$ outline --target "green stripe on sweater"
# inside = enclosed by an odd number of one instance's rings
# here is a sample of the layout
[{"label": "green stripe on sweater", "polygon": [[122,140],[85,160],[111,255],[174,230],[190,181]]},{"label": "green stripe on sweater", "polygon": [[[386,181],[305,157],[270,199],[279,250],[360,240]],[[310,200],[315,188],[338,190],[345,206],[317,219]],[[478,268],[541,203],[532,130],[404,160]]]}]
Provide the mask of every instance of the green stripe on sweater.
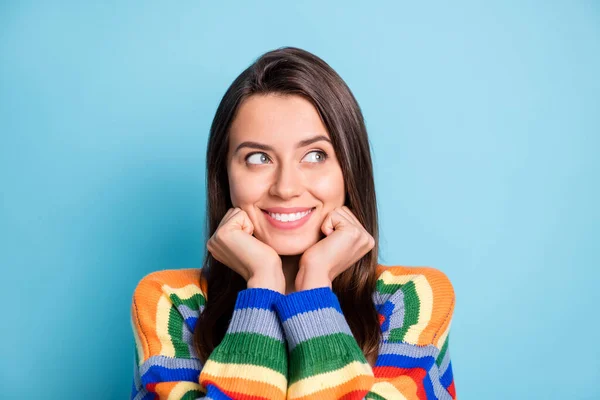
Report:
[{"label": "green stripe on sweater", "polygon": [[401,288],[403,284],[385,284],[383,279],[379,279],[376,284],[376,290],[382,294],[393,294],[397,292],[397,290]]},{"label": "green stripe on sweater", "polygon": [[438,367],[440,366],[442,362],[448,347],[449,335],[447,335],[444,343],[436,360],[436,363]]},{"label": "green stripe on sweater", "polygon": [[299,344],[292,350],[290,357],[290,372],[289,374],[290,384],[300,380],[314,375],[337,370],[354,361],[359,361],[363,363],[367,363],[364,355],[353,337],[345,333],[337,333],[331,335],[316,337]]},{"label": "green stripe on sweater", "polygon": [[174,347],[175,351],[175,357],[180,358],[184,358],[189,359],[191,357],[187,343],[183,340],[183,326],[182,326],[184,322],[181,315],[174,306],[171,306],[169,314],[168,332],[171,337],[171,341]]},{"label": "green stripe on sweater", "polygon": [[195,389],[187,392],[181,397],[181,400],[195,400],[199,398],[203,398],[202,396],[206,395],[205,394],[205,393]]},{"label": "green stripe on sweater", "polygon": [[404,340],[404,337],[409,328],[417,323],[419,315],[420,305],[420,300],[418,296],[414,282],[410,281],[400,287],[404,295],[404,320],[402,326],[403,327],[391,329],[390,332],[389,340],[393,342],[400,342]]},{"label": "green stripe on sweater", "polygon": [[387,399],[377,394],[372,392],[368,392],[366,396],[365,397],[366,400],[387,400]]},{"label": "green stripe on sweater", "polygon": [[278,372],[287,377],[287,352],[286,345],[282,342],[273,338],[255,333],[237,332],[239,333],[227,333],[220,344],[210,355],[209,359],[220,363],[241,364],[249,364],[266,367]]},{"label": "green stripe on sweater", "polygon": [[182,299],[178,296],[176,294],[172,294],[169,296],[172,302],[176,306],[185,305],[189,307],[190,309],[198,311],[199,307],[205,305],[205,297],[198,293],[190,297],[191,298]]}]

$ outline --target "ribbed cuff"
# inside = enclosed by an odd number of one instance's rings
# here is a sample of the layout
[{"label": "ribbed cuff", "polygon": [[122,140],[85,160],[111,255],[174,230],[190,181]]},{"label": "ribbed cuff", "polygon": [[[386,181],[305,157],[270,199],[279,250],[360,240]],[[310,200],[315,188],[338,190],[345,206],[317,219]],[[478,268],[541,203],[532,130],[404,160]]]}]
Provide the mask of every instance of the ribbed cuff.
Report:
[{"label": "ribbed cuff", "polygon": [[325,348],[319,348],[317,354],[312,354],[310,358],[319,358],[348,353],[348,341],[354,340],[351,331],[343,314],[337,297],[329,287],[323,287],[292,293],[286,296],[275,304],[275,308],[283,327],[290,351],[299,350],[298,347],[308,350],[318,343],[326,344]]},{"label": "ribbed cuff", "polygon": [[289,366],[289,376],[290,382],[295,381],[309,375],[317,375],[321,373],[342,368],[355,361],[366,363],[363,355],[350,329],[343,313],[336,295],[329,287],[321,287],[288,294],[275,304],[275,309],[281,321],[287,342],[290,357]]},{"label": "ribbed cuff", "polygon": [[322,287],[290,293],[284,296],[277,301],[275,305],[275,309],[280,317],[282,323],[295,315],[324,308],[335,308],[338,312],[342,313],[342,311],[337,297],[329,287]]},{"label": "ribbed cuff", "polygon": [[272,310],[275,303],[285,296],[279,292],[264,288],[248,288],[239,292],[236,300],[235,309],[248,308],[258,308]]},{"label": "ribbed cuff", "polygon": [[269,289],[261,288],[250,288],[239,292],[231,319],[225,336],[219,347],[219,351],[226,353],[243,354],[252,358],[277,358],[280,354],[281,349],[285,350],[285,341],[283,331],[274,308],[274,304],[285,295]]}]

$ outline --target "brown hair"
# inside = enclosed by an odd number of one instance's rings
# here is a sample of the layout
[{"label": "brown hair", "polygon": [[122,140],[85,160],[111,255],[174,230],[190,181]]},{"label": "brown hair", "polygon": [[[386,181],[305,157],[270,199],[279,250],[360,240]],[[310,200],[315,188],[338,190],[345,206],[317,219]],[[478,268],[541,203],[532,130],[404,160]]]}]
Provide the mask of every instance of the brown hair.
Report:
[{"label": "brown hair", "polygon": [[[367,358],[376,354],[381,336],[378,318],[372,298],[377,278],[376,270],[378,255],[378,225],[376,199],[370,150],[366,128],[359,105],[348,87],[338,74],[323,60],[307,51],[293,47],[285,47],[266,52],[236,78],[222,98],[211,126],[206,158],[207,172],[207,241],[214,233],[228,209],[233,207],[230,198],[226,159],[229,143],[229,128],[241,103],[251,95],[264,94],[299,95],[310,101],[319,113],[329,134],[343,173],[346,193],[345,203],[375,240],[375,247],[352,266],[333,280],[332,288],[339,300],[343,312],[354,336]],[[196,325],[194,336],[196,349],[203,363],[223,339],[232,316],[238,292],[246,288],[246,282],[238,273],[216,260],[207,250],[201,273],[207,278],[207,301]]]}]

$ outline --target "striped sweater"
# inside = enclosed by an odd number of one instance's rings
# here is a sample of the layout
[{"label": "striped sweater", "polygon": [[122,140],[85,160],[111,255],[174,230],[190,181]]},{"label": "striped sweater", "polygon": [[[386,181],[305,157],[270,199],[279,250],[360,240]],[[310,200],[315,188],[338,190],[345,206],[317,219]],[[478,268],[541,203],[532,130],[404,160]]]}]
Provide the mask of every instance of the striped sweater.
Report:
[{"label": "striped sweater", "polygon": [[193,334],[199,314],[203,310],[207,293],[206,281],[201,278],[200,269],[167,270],[150,273],[139,282],[133,294],[131,323],[136,346],[131,399],[245,399],[250,400],[273,399],[376,399],[456,399],[455,388],[448,344],[455,297],[452,284],[444,273],[433,268],[377,265],[378,280],[373,299],[379,315],[382,340],[374,368],[368,363],[352,334],[340,307],[337,297],[329,287],[317,288],[284,295],[268,289],[256,288],[242,290],[237,297],[234,312],[226,334],[204,365],[198,358],[193,345]]}]

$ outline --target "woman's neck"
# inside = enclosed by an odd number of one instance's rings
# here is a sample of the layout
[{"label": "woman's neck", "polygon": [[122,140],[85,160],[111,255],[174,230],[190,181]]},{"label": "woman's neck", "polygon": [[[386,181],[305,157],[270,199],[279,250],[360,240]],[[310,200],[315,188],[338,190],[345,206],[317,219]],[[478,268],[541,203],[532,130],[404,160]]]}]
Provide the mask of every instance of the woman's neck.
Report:
[{"label": "woman's neck", "polygon": [[299,268],[299,262],[302,254],[297,255],[285,256],[280,256],[282,261],[282,267],[284,275],[286,282],[286,287],[285,294],[295,292],[295,281]]}]

